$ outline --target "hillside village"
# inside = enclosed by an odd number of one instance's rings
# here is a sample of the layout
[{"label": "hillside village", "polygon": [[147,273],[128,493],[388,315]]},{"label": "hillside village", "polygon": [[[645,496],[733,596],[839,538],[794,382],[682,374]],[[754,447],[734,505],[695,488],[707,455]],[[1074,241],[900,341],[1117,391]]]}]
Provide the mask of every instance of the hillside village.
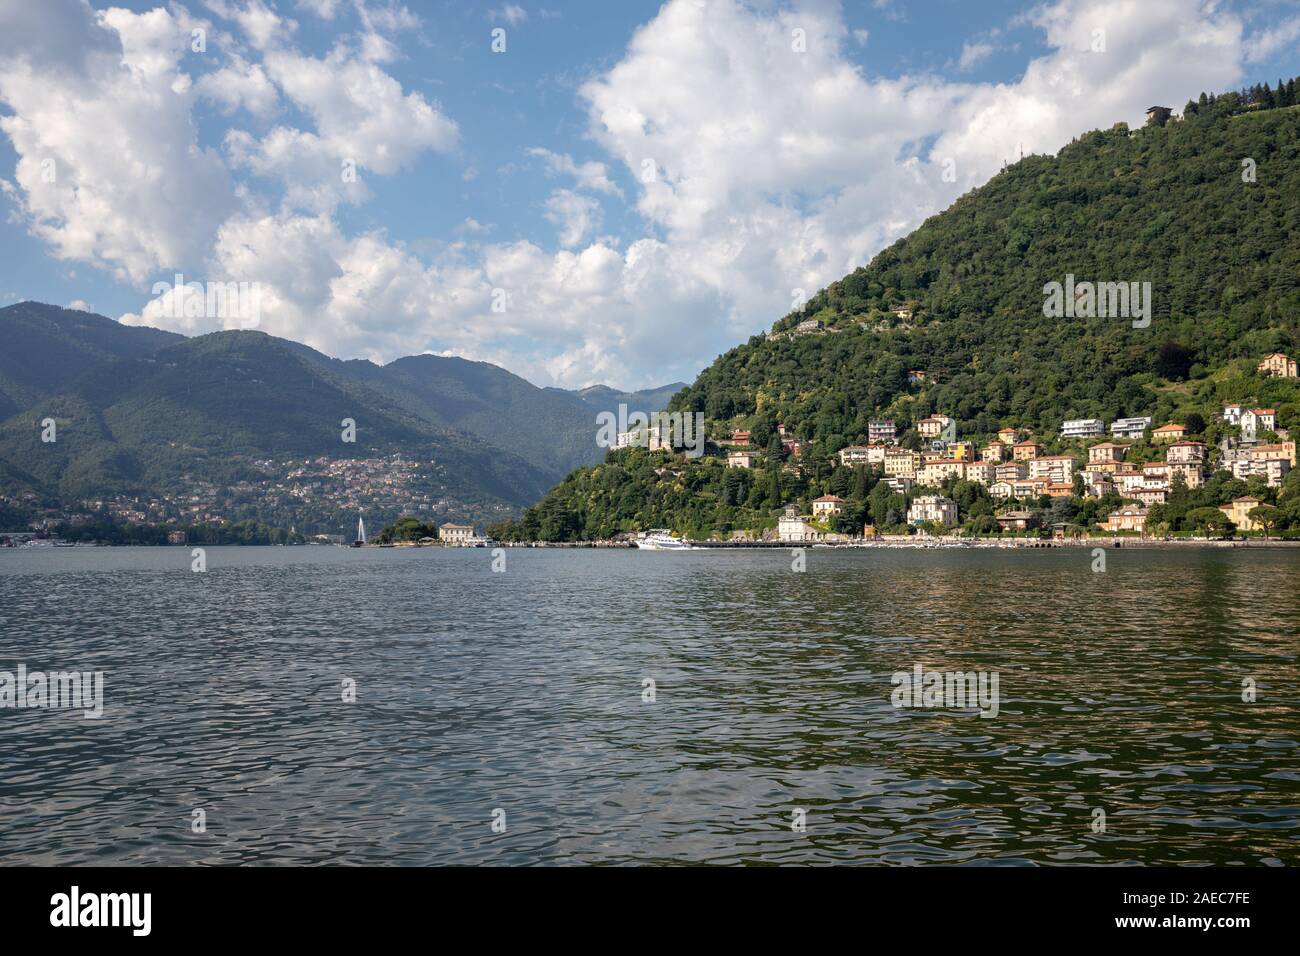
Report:
[{"label": "hillside village", "polygon": [[[849,541],[888,534],[1013,534],[1076,537],[1090,534],[1145,535],[1167,531],[1169,509],[1177,504],[1192,512],[1189,528],[1206,534],[1265,533],[1290,524],[1288,515],[1274,506],[1297,462],[1296,439],[1278,423],[1278,410],[1228,402],[1220,409],[1216,444],[1203,440],[1208,425],[1196,414],[1184,422],[1156,422],[1150,417],[1065,420],[1055,435],[1036,435],[1007,426],[992,435],[956,437],[956,420],[944,414],[929,414],[902,431],[893,420],[870,420],[864,442],[837,449],[831,474],[818,481],[819,464],[808,459],[809,442],[781,425],[763,449],[749,430],[737,429],[712,443],[714,453],[728,469],[759,473],[777,467],[782,476],[828,487],[825,493],[783,506],[773,528],[735,534],[793,543]],[[674,438],[665,423],[619,435],[619,446],[670,452]],[[1256,365],[1259,376],[1297,379],[1296,359],[1274,352]],[[871,492],[888,503],[883,516],[865,500]],[[1204,505],[1205,492],[1227,499]],[[666,464],[660,474],[682,474]],[[922,383],[926,374],[918,371],[912,377]]]}]

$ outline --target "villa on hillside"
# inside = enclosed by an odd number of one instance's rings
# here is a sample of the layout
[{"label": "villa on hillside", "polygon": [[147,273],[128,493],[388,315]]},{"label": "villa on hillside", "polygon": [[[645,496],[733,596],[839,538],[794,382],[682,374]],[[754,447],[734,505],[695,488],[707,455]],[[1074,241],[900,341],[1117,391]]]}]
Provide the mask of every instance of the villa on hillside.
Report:
[{"label": "villa on hillside", "polygon": [[1242,439],[1253,440],[1259,432],[1268,431],[1274,431],[1276,427],[1276,409],[1270,408],[1266,409],[1252,409],[1242,413],[1239,421]]},{"label": "villa on hillside", "polygon": [[1061,427],[1061,437],[1067,438],[1088,437],[1105,435],[1105,423],[1099,419],[1064,420]]},{"label": "villa on hillside", "polygon": [[1153,423],[1153,418],[1149,417],[1134,417],[1118,419],[1110,425],[1110,432],[1113,437],[1118,438],[1141,439],[1147,430]]},{"label": "villa on hillside", "polygon": [[1271,376],[1287,378],[1299,378],[1297,370],[1297,360],[1275,351],[1257,365],[1257,370]]},{"label": "villa on hillside", "polygon": [[813,516],[823,518],[842,513],[845,500],[835,495],[824,495],[812,501]]},{"label": "villa on hillside", "polygon": [[917,431],[923,436],[929,438],[938,438],[954,421],[946,415],[935,414],[927,417],[917,422]]},{"label": "villa on hillside", "polygon": [[1030,459],[1039,457],[1042,450],[1041,446],[1037,443],[1027,439],[1026,440],[1018,442],[1013,446],[1013,458],[1017,461],[1026,461]]},{"label": "villa on hillside", "polygon": [[1155,442],[1169,442],[1181,440],[1185,437],[1186,431],[1185,426],[1175,423],[1168,423],[1155,429],[1152,433],[1152,440]]},{"label": "villa on hillside", "polygon": [[896,438],[896,423],[891,420],[870,420],[868,424],[868,439],[870,444],[893,442]]}]

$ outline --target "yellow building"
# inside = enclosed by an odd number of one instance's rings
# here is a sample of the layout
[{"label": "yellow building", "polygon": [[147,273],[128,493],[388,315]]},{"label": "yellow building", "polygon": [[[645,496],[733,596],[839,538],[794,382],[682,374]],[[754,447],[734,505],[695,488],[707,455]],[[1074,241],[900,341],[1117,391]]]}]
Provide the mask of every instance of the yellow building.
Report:
[{"label": "yellow building", "polygon": [[1234,499],[1231,503],[1219,506],[1219,510],[1242,531],[1251,531],[1262,530],[1260,525],[1249,517],[1249,512],[1263,503],[1258,499],[1250,496]]},{"label": "yellow building", "polygon": [[1041,453],[1041,446],[1034,442],[1029,440],[1025,440],[1017,443],[1013,447],[1013,458],[1017,461],[1027,461],[1030,459],[1037,458]]},{"label": "yellow building", "polygon": [[1289,378],[1298,378],[1297,361],[1281,353],[1273,353],[1258,364],[1257,370],[1271,376]]}]

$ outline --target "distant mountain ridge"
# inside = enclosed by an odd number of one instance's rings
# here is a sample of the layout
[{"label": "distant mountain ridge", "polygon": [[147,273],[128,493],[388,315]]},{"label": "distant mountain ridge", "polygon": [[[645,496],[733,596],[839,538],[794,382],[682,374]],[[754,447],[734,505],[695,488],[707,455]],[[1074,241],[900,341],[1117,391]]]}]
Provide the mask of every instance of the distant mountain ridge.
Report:
[{"label": "distant mountain ridge", "polygon": [[[380,367],[368,361],[333,359],[302,344],[253,331],[226,331],[190,338],[159,330],[124,326],[105,317],[28,301],[0,309],[0,336],[7,345],[0,357],[0,494],[62,502],[120,494],[175,494],[189,483],[235,483],[248,478],[249,460],[317,457],[356,458],[402,454],[421,461],[438,492],[463,505],[460,515],[482,506],[494,514],[529,503],[572,468],[600,459],[594,406],[577,394],[538,386],[488,363],[429,355],[409,356]],[[41,421],[57,422],[57,442],[41,442]],[[356,443],[340,440],[343,420],[355,421]]]}]

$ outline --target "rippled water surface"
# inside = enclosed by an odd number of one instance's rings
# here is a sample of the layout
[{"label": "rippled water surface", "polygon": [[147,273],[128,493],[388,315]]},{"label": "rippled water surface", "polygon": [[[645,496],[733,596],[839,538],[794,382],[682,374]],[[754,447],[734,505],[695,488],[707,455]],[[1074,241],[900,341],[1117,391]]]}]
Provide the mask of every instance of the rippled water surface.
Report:
[{"label": "rippled water surface", "polygon": [[[1276,550],[1112,551],[1101,574],[1086,551],[809,551],[807,573],[793,573],[788,552],[508,551],[506,572],[492,573],[490,551],[208,548],[206,573],[191,573],[189,549],[0,550],[0,670],[103,670],[106,714],[97,722],[70,711],[0,709],[0,863],[408,864],[755,863],[1295,864],[1300,833],[1300,552]],[[999,673],[999,715],[894,708],[891,673],[924,668]],[[357,702],[342,702],[343,679],[356,680]],[[207,833],[191,832],[194,809],[205,810]],[[792,830],[792,812],[807,811],[806,833]],[[1242,702],[1247,677],[1257,684],[1257,701]],[[654,679],[656,701],[643,701],[643,679]],[[506,833],[491,829],[496,809],[504,810]],[[1097,807],[1105,812],[1105,833],[1094,832]]]}]

